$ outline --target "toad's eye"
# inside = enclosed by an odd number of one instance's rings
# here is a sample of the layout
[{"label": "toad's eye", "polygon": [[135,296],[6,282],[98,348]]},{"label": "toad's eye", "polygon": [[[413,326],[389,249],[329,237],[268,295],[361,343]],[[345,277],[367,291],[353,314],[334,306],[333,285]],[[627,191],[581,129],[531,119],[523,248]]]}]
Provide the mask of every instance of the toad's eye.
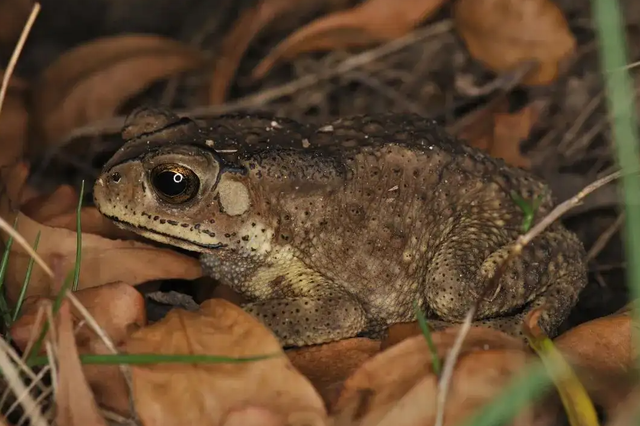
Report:
[{"label": "toad's eye", "polygon": [[165,164],[157,166],[151,170],[151,183],[157,195],[163,200],[172,204],[180,204],[192,200],[197,194],[199,187],[199,180],[196,174],[186,167],[176,164]]}]

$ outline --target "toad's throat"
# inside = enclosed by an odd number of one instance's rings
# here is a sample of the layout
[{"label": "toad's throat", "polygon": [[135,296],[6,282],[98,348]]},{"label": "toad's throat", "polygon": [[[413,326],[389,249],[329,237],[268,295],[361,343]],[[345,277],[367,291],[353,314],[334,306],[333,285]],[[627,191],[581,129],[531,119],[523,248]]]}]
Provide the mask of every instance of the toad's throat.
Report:
[{"label": "toad's throat", "polygon": [[211,250],[220,249],[226,247],[227,245],[222,243],[210,244],[196,242],[188,239],[166,233],[140,225],[135,225],[125,222],[114,216],[108,215],[104,215],[109,219],[115,223],[115,224],[123,229],[138,233],[150,239],[154,239],[147,235],[156,235],[164,237],[169,240],[184,242],[186,246],[196,246],[204,249]]}]

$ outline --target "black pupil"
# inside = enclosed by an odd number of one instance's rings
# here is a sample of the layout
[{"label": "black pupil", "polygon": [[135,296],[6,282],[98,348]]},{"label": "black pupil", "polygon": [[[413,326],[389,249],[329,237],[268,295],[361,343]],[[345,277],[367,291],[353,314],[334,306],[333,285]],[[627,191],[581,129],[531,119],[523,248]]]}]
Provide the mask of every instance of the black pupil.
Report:
[{"label": "black pupil", "polygon": [[164,194],[171,197],[181,195],[187,188],[187,179],[183,174],[173,171],[167,170],[156,174],[153,180],[153,183],[156,188]]}]

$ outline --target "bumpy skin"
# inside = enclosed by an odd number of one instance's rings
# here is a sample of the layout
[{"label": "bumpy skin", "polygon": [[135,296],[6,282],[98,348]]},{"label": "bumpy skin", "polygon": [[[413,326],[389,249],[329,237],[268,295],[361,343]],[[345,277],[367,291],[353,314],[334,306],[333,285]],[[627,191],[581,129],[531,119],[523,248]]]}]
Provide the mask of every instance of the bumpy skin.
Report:
[{"label": "bumpy skin", "polygon": [[[376,334],[391,324],[414,320],[413,303],[415,299],[436,326],[459,322],[476,300],[521,231],[524,215],[511,196],[514,191],[526,200],[543,197],[535,218],[542,218],[554,205],[547,187],[524,170],[510,167],[446,135],[434,122],[414,115],[393,114],[344,118],[319,128],[283,119],[246,115],[222,116],[201,125],[162,109],[141,109],[131,114],[122,134],[127,141],[109,162],[95,185],[94,198],[100,211],[124,227],[152,239],[202,253],[201,262],[208,273],[252,301],[243,307],[266,323],[286,346],[316,344],[368,333]],[[566,317],[586,283],[585,252],[579,239],[556,223],[538,237],[506,268],[498,284],[479,305],[477,322],[518,335],[523,316],[534,307],[545,306],[541,326],[551,336]],[[159,197],[148,174],[155,165],[174,162],[190,169],[200,179],[197,194],[188,202],[171,204]]]}]

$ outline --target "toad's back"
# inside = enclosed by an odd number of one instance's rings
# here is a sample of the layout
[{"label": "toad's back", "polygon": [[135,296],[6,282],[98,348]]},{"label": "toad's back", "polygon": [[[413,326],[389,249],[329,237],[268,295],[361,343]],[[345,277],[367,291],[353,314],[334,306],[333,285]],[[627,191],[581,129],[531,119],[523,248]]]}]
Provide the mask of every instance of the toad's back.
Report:
[{"label": "toad's back", "polygon": [[[105,176],[133,157],[152,168],[170,160],[195,170],[193,158],[205,157],[214,149],[219,171],[215,185],[200,185],[199,193],[181,211],[154,203],[152,196],[145,197],[145,215],[172,220],[184,228],[172,241],[171,228],[153,221],[146,224],[145,236],[203,252],[203,265],[214,277],[238,290],[252,301],[244,309],[260,317],[288,345],[326,342],[413,318],[413,301],[428,309],[433,318],[451,322],[461,320],[521,230],[524,214],[511,197],[515,194],[530,202],[539,197],[538,218],[552,208],[552,198],[545,185],[523,170],[509,166],[448,136],[432,121],[414,115],[386,114],[345,118],[319,128],[279,118],[237,115],[220,117],[195,131],[192,122],[180,124],[186,129],[167,137],[167,129],[144,133],[144,138],[130,141],[105,167]],[[537,305],[548,307],[541,325],[551,334],[568,313],[586,281],[583,247],[573,234],[555,224],[532,243],[507,269],[491,302],[482,305],[477,314],[488,325],[517,333],[523,314]],[[202,250],[203,235],[216,239],[216,250]],[[115,196],[117,189],[102,190]],[[149,154],[157,147],[163,154]],[[203,167],[200,178],[209,173]],[[119,173],[134,173],[123,168]]]}]

